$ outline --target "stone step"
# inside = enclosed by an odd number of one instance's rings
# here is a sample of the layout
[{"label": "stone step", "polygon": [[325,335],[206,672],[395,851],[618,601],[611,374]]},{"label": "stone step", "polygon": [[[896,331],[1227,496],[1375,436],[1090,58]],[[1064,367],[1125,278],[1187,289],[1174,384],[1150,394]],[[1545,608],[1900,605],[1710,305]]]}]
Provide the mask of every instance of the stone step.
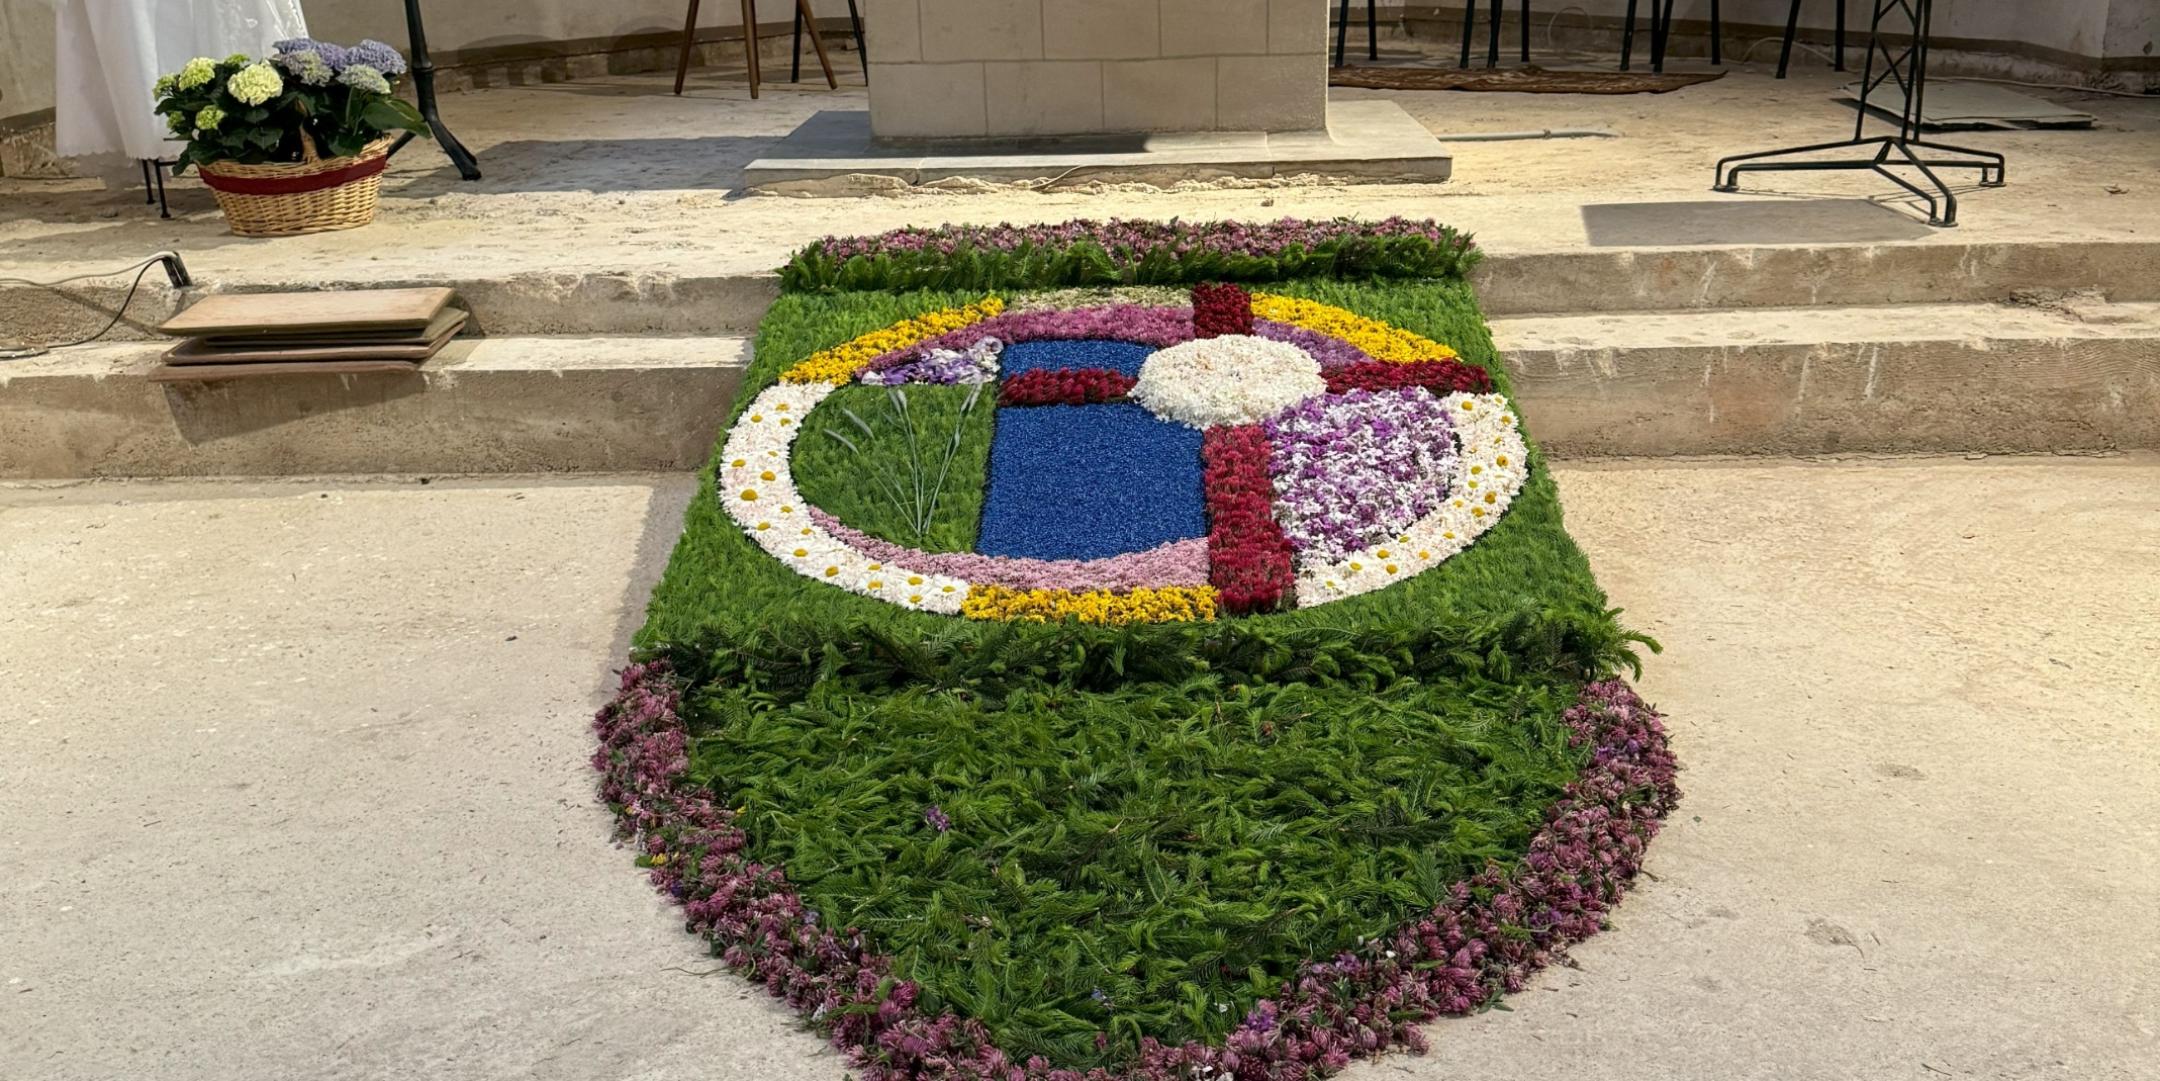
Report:
[{"label": "stone step", "polygon": [[2115,301],[2160,302],[2160,241],[2039,241],[2010,243],[1909,243],[1601,249],[1491,254],[1475,271],[1481,303],[1490,316],[1594,312],[1657,312],[1813,305],[1989,304],[2022,293],[2096,291]]},{"label": "stone step", "polygon": [[2160,447],[2160,305],[2072,297],[2041,306],[1966,304],[1616,313],[1494,319],[1492,329],[1540,443],[1558,456],[2101,451]]},{"label": "stone step", "polygon": [[460,339],[416,373],[272,376],[208,383],[154,383],[147,379],[164,347],[162,343],[124,343],[81,348],[30,359],[0,362],[0,478],[398,473],[671,471],[693,469],[705,461],[751,354],[743,337],[493,337]]},{"label": "stone step", "polygon": [[[2079,241],[1957,244],[1933,243],[1604,249],[1489,253],[1475,274],[1482,303],[1494,317],[1560,312],[1656,312],[1801,305],[1955,304],[1999,302],[2019,292],[2096,290],[2117,301],[2160,301],[2160,242]],[[155,336],[152,328],[203,292],[442,285],[458,288],[490,335],[750,335],[779,291],[771,272],[718,272],[711,275],[625,270],[490,275],[481,267],[423,278],[401,275],[370,279],[348,270],[308,279],[198,274],[196,288],[175,293],[155,272],[144,283],[113,338],[139,341]],[[0,286],[0,343],[63,339],[89,333],[105,323],[125,292],[125,281],[69,286],[65,292]]]}]

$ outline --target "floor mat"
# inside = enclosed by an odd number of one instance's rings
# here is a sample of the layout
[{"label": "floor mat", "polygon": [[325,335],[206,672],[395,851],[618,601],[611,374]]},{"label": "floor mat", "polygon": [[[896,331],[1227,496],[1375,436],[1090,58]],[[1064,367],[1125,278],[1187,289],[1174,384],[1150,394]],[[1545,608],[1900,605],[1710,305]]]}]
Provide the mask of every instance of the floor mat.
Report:
[{"label": "floor mat", "polygon": [[1596,94],[1664,93],[1721,78],[1724,72],[1642,72],[1547,70],[1533,66],[1506,70],[1375,67],[1339,67],[1330,70],[1330,86],[1403,90],[1455,90],[1493,92]]}]

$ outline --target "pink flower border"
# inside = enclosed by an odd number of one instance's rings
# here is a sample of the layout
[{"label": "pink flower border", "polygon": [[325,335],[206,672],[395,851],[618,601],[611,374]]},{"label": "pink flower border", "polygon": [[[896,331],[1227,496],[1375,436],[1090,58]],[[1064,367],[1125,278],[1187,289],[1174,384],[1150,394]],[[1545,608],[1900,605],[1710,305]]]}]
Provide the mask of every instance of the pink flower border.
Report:
[{"label": "pink flower border", "polygon": [[1154,548],[1095,560],[1044,560],[960,552],[931,553],[913,549],[853,529],[819,507],[808,508],[814,522],[844,544],[874,560],[922,572],[1018,589],[1111,590],[1207,585],[1209,581],[1208,540],[1203,537],[1169,542]]},{"label": "pink flower border", "polygon": [[1659,715],[1618,679],[1589,684],[1563,716],[1574,744],[1594,747],[1589,764],[1552,807],[1518,866],[1489,866],[1430,913],[1352,951],[1309,963],[1271,999],[1259,1001],[1222,1045],[1144,1043],[1137,1060],[1122,1071],[1061,1069],[1037,1057],[1018,1062],[997,1047],[980,1023],[917,1005],[918,990],[854,928],[827,928],[790,887],[782,869],[748,859],[745,836],[710,790],[688,781],[688,742],[677,681],[664,661],[624,669],[619,694],[596,717],[601,795],[617,813],[620,831],[637,845],[654,886],[683,905],[689,931],[709,940],[717,957],[808,1018],[868,1081],[1165,1081],[1198,1077],[1267,1081],[1321,1077],[1392,1047],[1426,1049],[1419,1022],[1469,1012],[1523,986],[1529,976],[1599,929],[1640,868],[1646,846],[1678,799],[1677,768]]}]

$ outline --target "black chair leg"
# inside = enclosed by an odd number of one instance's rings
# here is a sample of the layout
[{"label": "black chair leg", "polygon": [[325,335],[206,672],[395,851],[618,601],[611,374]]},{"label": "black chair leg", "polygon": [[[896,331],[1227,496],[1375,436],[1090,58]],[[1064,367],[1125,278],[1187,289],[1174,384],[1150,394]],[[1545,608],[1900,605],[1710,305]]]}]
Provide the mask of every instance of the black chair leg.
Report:
[{"label": "black chair leg", "polygon": [[1486,61],[1486,69],[1493,69],[1497,67],[1501,36],[1501,23],[1504,15],[1503,6],[1504,0],[1492,0],[1489,16],[1490,22],[1488,29],[1488,49]]},{"label": "black chair leg", "polygon": [[[1779,62],[1776,75],[1778,79],[1786,78],[1797,28],[1797,22],[1800,11],[1801,0],[1792,0],[1783,37]],[[1840,9],[1842,12],[1842,0],[1840,0]]]},{"label": "black chair leg", "polygon": [[1722,34],[1719,0],[1711,0],[1710,9],[1710,61],[1713,65],[1722,66],[1721,40]]},{"label": "black chair leg", "polygon": [[1637,18],[1638,0],[1628,0],[1620,58],[1620,71],[1626,71],[1630,69],[1633,36],[1635,32]]},{"label": "black chair leg", "polygon": [[1527,66],[1531,59],[1530,50],[1531,37],[1529,0],[1522,0],[1520,7],[1520,61]]},{"label": "black chair leg", "polygon": [[1342,68],[1345,64],[1345,57],[1347,38],[1347,31],[1350,12],[1350,0],[1340,0],[1337,14],[1336,39],[1334,53],[1334,66]]},{"label": "black chair leg", "polygon": [[848,0],[849,13],[852,31],[857,46],[859,62],[863,69],[866,85],[869,79],[867,53],[862,22],[857,6],[856,0]]},{"label": "black chair leg", "polygon": [[1377,0],[1368,0],[1367,7],[1368,35],[1368,60],[1377,62],[1378,58],[1377,37],[1377,18],[1376,14]]},{"label": "black chair leg", "polygon": [[1470,64],[1478,0],[1465,0],[1465,17],[1459,64],[1459,68],[1467,69]]},{"label": "black chair leg", "polygon": [[1650,0],[1650,71],[1663,71],[1665,66],[1665,5],[1657,0]]},{"label": "black chair leg", "polygon": [[696,24],[699,7],[699,0],[690,0],[688,6],[683,40],[679,54],[673,93],[679,97],[683,91],[688,70],[696,43]]},{"label": "black chair leg", "polygon": [[1662,54],[1665,30],[1662,18],[1662,7],[1661,0],[1649,0],[1649,16],[1650,54],[1653,73],[1662,70]]},{"label": "black chair leg", "polygon": [[790,83],[800,83],[800,73],[804,19],[801,8],[797,6],[794,12]]},{"label": "black chair leg", "polygon": [[1844,57],[1845,43],[1846,14],[1843,0],[1836,0],[1834,54],[1834,69],[1841,72],[1846,70]]},{"label": "black chair leg", "polygon": [[1662,64],[1669,52],[1671,35],[1675,22],[1673,7],[1676,0],[1666,0],[1663,9],[1663,36],[1664,42],[1659,51],[1659,66],[1657,70],[1662,71]]}]

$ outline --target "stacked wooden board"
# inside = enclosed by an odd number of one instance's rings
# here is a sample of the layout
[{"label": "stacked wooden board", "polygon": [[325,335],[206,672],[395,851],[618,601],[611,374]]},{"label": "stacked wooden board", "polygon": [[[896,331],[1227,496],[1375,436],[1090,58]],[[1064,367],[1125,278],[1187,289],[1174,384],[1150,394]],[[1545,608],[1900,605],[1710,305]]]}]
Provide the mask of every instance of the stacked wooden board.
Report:
[{"label": "stacked wooden board", "polygon": [[160,332],[184,339],[166,353],[150,379],[162,382],[207,381],[268,375],[414,372],[464,328],[469,316],[450,288],[398,288],[390,289],[217,294],[201,300],[159,327]]}]

